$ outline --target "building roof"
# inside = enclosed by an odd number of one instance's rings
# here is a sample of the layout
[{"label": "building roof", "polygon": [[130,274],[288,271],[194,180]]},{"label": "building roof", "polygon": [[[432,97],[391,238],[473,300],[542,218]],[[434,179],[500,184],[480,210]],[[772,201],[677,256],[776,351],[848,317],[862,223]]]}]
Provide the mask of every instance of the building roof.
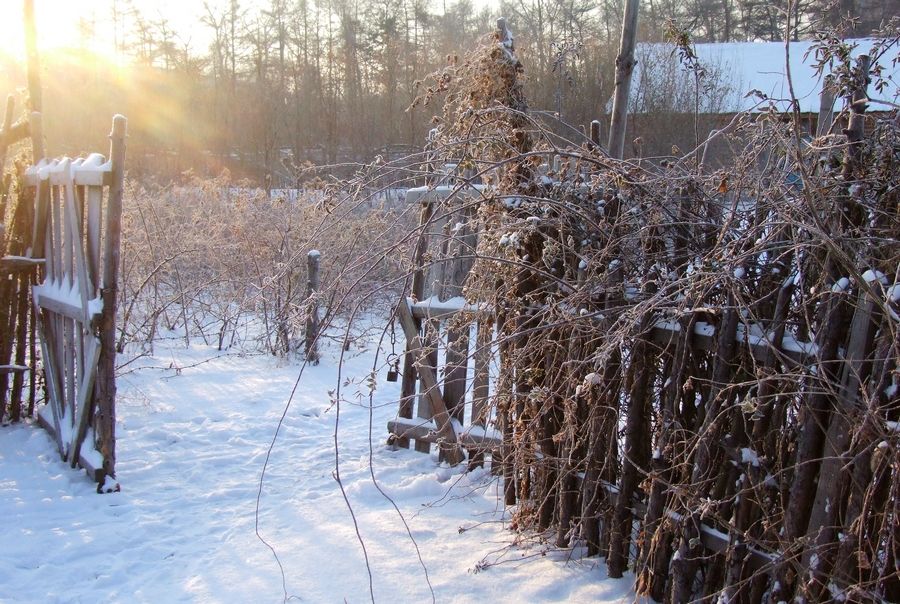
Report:
[{"label": "building roof", "polygon": [[[790,97],[786,65],[790,66],[791,79],[801,112],[818,113],[823,79],[815,70],[816,59],[812,41],[798,41],[786,45],[782,42],[715,43],[695,44],[694,49],[700,63],[706,70],[705,83],[707,89],[700,102],[701,113],[731,113],[741,111],[766,111],[772,102],[780,110],[788,110]],[[674,45],[668,44],[639,44],[635,54],[637,60],[630,98],[630,113],[648,113],[658,110],[693,111],[695,106],[694,79],[685,66],[680,64]],[[891,61],[898,55],[894,47],[882,61],[882,77],[889,81],[888,89],[874,96],[893,100],[900,90],[900,61]],[[876,39],[857,39],[851,55],[855,58],[870,51]],[[756,89],[770,99],[763,101],[758,94],[747,94]]]}]

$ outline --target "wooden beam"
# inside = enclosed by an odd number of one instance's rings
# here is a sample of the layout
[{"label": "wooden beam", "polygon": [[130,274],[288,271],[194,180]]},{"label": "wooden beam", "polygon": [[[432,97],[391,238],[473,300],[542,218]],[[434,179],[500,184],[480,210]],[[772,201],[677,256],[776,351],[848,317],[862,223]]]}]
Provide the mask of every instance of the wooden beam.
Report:
[{"label": "wooden beam", "polygon": [[442,320],[447,319],[461,312],[467,312],[473,314],[479,311],[475,305],[460,305],[453,299],[446,301],[439,301],[435,298],[430,298],[423,301],[417,302],[411,305],[411,311],[415,319]]},{"label": "wooden beam", "polygon": [[[782,362],[792,367],[807,364],[816,358],[815,344],[794,341],[790,336],[782,338],[781,347],[758,336],[749,336],[743,331],[738,333],[738,341],[739,347],[747,349],[756,360],[767,361],[773,354]],[[482,314],[485,312],[472,305],[461,306],[454,303],[440,302],[430,299],[410,305],[414,317],[418,319],[446,320],[461,312]],[[717,338],[715,329],[712,325],[698,324],[695,329],[693,342],[696,347],[711,353],[717,349]],[[658,321],[652,329],[650,338],[654,343],[665,346],[669,343],[674,333],[681,329],[676,323],[669,321]]]},{"label": "wooden beam", "polygon": [[[84,469],[89,478],[93,481],[102,484],[106,474],[104,470],[91,461],[88,457],[83,454],[79,454],[78,459],[78,466]],[[60,436],[55,430],[53,426],[39,410],[37,414],[37,419],[40,426],[49,433],[51,437],[56,441],[60,441]]]},{"label": "wooden beam", "polygon": [[0,259],[0,273],[17,273],[17,272],[29,270],[38,265],[42,265],[45,260],[19,256],[5,256]]},{"label": "wooden beam", "polygon": [[480,195],[484,189],[484,185],[475,184],[473,185],[446,185],[418,187],[407,190],[406,197],[406,202],[409,204],[415,203],[430,204],[435,201],[440,201],[456,195],[466,195],[472,197]]},{"label": "wooden beam", "polygon": [[[725,553],[731,545],[731,537],[727,534],[705,524],[700,523],[700,541],[708,551],[720,553]],[[773,568],[778,556],[774,553],[770,553],[748,546],[747,550],[748,554],[747,562],[753,572],[766,568]],[[605,481],[601,481],[601,485],[608,494],[610,499],[610,505],[615,505],[619,491],[618,487]],[[631,507],[633,515],[638,518],[643,517],[646,511],[646,504],[639,501],[633,501]],[[682,521],[682,515],[671,510],[666,510],[664,515],[677,522]],[[578,480],[583,479],[584,473],[578,473]]]},{"label": "wooden beam", "polygon": [[100,343],[97,337],[88,335],[88,350],[85,355],[86,365],[83,372],[83,377],[79,386],[77,398],[77,411],[76,428],[70,444],[68,461],[74,467],[80,455],[83,442],[87,433],[88,425],[94,403],[93,394],[93,388],[96,376],[96,369],[100,353]]},{"label": "wooden beam", "polygon": [[98,153],[92,153],[86,158],[80,158],[75,160],[72,164],[72,168],[74,184],[81,186],[99,187],[108,184],[107,177],[112,171],[111,162],[106,161],[105,157]]},{"label": "wooden beam", "polygon": [[[410,419],[400,418],[387,423],[388,431],[396,437],[409,439],[424,440],[428,442],[440,444],[444,442],[442,437],[437,433],[435,425],[431,422],[423,422],[418,419]],[[499,435],[494,436],[484,430],[480,429],[473,432],[465,431],[459,433],[457,442],[468,449],[484,451],[488,451],[501,447],[502,441]]]},{"label": "wooden beam", "polygon": [[[40,341],[48,402],[52,415],[52,430],[48,430],[55,440],[60,454],[64,456],[65,452],[61,434],[61,428],[64,410],[64,405],[56,373],[57,362],[55,352],[55,347],[52,342],[48,342],[48,337],[52,330],[51,321],[48,321],[48,311],[42,309],[35,303],[35,317],[38,325],[38,330],[41,334]],[[44,422],[45,427],[51,424]]]},{"label": "wooden beam", "polygon": [[96,315],[92,313],[89,308],[90,304],[86,307],[80,302],[76,303],[57,294],[58,286],[54,289],[53,282],[47,283],[33,287],[33,293],[34,303],[39,307],[58,314],[88,326]]},{"label": "wooden beam", "polygon": [[97,421],[97,432],[104,458],[104,469],[111,477],[115,478],[115,435],[116,413],[115,405],[116,393],[115,361],[116,357],[116,312],[119,275],[123,193],[124,189],[124,180],[127,121],[124,116],[116,115],[113,119],[111,134],[110,157],[112,172],[112,183],[109,190],[106,218],[106,226],[101,297],[104,303],[99,323],[101,347],[96,387]]}]

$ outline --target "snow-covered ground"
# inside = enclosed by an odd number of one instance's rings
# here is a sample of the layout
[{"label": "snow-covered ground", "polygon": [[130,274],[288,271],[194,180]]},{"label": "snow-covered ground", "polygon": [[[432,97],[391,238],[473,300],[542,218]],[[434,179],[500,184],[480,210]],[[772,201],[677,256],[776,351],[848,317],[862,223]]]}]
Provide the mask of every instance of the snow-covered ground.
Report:
[{"label": "snow-covered ground", "polygon": [[[371,405],[366,380],[374,359],[374,344],[357,341],[338,376],[339,347],[325,348],[322,365],[300,371],[299,363],[280,363],[271,357],[224,354],[208,347],[158,343],[155,355],[132,362],[118,382],[118,477],[123,491],[99,496],[83,472],[72,470],[60,461],[47,434],[35,426],[23,425],[0,427],[0,602],[216,602],[365,602],[371,600],[364,546],[376,602],[631,602],[631,578],[606,580],[603,562],[579,558],[579,552],[551,551],[536,541],[509,547],[516,535],[508,530],[495,479],[486,470],[469,473],[439,465],[435,457],[385,447],[385,424],[396,415],[397,384],[387,383],[381,370]],[[282,413],[284,418],[269,459],[259,501],[258,530],[265,543],[256,536],[256,510],[261,472]],[[339,407],[330,403],[337,385],[341,384]],[[336,459],[346,501],[336,478]]]}]

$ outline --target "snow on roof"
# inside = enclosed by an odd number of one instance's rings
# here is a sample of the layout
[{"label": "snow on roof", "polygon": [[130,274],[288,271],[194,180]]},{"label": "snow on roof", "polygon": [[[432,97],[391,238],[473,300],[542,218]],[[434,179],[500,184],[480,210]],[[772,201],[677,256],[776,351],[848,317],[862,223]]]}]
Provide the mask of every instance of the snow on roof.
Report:
[{"label": "snow on roof", "polygon": [[[779,110],[788,110],[790,95],[786,68],[788,55],[791,79],[801,112],[818,113],[823,79],[815,71],[816,58],[811,50],[814,41],[797,41],[786,47],[784,42],[713,43],[695,44],[694,49],[700,63],[707,71],[706,83],[713,86],[701,101],[701,113],[729,113],[741,111],[765,111],[769,103],[748,92],[758,90],[767,96]],[[647,113],[659,110],[694,111],[694,78],[679,61],[674,45],[642,43],[636,48],[635,55],[637,60],[630,97],[630,113]],[[882,61],[884,79],[889,81],[889,88],[881,96],[891,99],[897,93],[900,82],[900,63],[892,63],[890,53]],[[875,39],[859,39],[851,41],[857,45],[850,55],[855,58],[869,52]]]}]

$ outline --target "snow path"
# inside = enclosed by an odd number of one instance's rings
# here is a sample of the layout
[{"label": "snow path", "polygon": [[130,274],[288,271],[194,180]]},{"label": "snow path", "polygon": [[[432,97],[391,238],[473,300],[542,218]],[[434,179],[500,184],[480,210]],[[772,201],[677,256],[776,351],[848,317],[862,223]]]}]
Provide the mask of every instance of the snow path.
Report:
[{"label": "snow path", "polygon": [[[259,479],[268,446],[300,369],[297,365],[280,366],[272,357],[224,355],[210,348],[159,344],[156,357],[137,360],[119,381],[118,442],[120,493],[99,496],[83,473],[68,469],[59,459],[47,434],[27,424],[0,428],[0,602],[282,602],[282,578],[272,552],[256,538],[254,513]],[[385,383],[382,370],[375,397],[371,459],[380,485],[401,508],[422,552],[438,602],[631,602],[631,577],[609,581],[597,560],[566,561],[569,552],[543,552],[538,544],[503,550],[515,535],[506,529],[494,479],[484,470],[468,474],[437,465],[434,458],[406,450],[392,451],[383,446],[386,422],[396,414],[397,384]],[[333,475],[335,410],[329,407],[329,390],[336,388],[336,350],[326,348],[322,366],[306,368],[270,459],[261,500],[260,530],[284,564],[287,594],[305,602],[370,602],[365,564],[348,511]],[[369,474],[369,403],[363,379],[372,367],[372,348],[354,349],[343,373],[354,381],[342,389],[340,436],[341,478],[358,519],[371,564],[376,602],[428,602],[432,599],[413,546],[396,511],[378,491]],[[506,562],[473,573],[482,560]]]}]

